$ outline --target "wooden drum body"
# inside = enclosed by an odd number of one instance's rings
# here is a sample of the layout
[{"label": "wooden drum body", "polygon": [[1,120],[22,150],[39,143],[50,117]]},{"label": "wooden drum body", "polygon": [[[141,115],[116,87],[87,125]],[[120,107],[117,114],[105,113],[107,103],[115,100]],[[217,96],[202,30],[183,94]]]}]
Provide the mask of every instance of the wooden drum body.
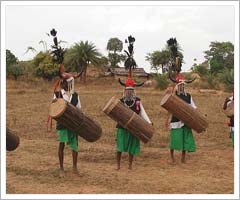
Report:
[{"label": "wooden drum body", "polygon": [[208,126],[208,123],[205,116],[204,116],[187,103],[181,99],[177,96],[172,94],[166,94],[161,101],[160,105],[175,116],[185,124],[189,127],[196,131],[198,133],[205,131]]},{"label": "wooden drum body", "polygon": [[146,143],[150,140],[153,135],[155,131],[152,125],[151,125],[142,118],[136,113],[123,104],[120,100],[115,97],[112,97],[103,109],[103,112],[115,121],[117,122],[123,127],[129,131],[136,137],[145,143]]},{"label": "wooden drum body", "polygon": [[6,128],[6,147],[7,151],[12,151],[14,150],[19,146],[20,140],[18,136],[12,133],[12,131],[10,129]]},{"label": "wooden drum body", "polygon": [[54,119],[60,124],[70,130],[75,132],[80,136],[86,140],[90,142],[93,142],[97,140],[101,137],[102,131],[102,130],[99,124],[91,119],[91,118],[81,112],[78,108],[67,102],[63,99],[59,98],[56,102],[51,103],[49,111],[49,115]]}]

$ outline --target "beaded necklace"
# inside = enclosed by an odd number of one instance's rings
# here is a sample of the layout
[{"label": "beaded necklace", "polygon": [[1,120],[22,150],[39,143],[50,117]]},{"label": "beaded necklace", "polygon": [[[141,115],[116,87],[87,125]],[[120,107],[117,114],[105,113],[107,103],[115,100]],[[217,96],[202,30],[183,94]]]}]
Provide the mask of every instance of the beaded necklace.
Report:
[{"label": "beaded necklace", "polygon": [[124,105],[125,105],[130,108],[135,104],[136,98],[134,97],[129,101],[133,101],[134,102],[130,105],[127,105],[126,100],[126,98],[123,99],[124,103]]}]

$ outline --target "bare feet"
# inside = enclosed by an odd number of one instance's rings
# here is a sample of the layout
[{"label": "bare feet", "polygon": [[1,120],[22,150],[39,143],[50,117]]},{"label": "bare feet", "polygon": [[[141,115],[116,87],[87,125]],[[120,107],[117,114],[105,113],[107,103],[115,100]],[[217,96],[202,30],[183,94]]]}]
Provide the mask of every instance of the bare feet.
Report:
[{"label": "bare feet", "polygon": [[120,170],[120,166],[117,166],[116,170]]},{"label": "bare feet", "polygon": [[62,169],[60,169],[59,176],[59,178],[64,178],[65,176],[65,171]]},{"label": "bare feet", "polygon": [[131,165],[127,168],[130,170],[132,170],[132,166]]},{"label": "bare feet", "polygon": [[73,170],[72,170],[74,174],[79,175],[79,172],[77,168],[75,167],[73,167]]},{"label": "bare feet", "polygon": [[174,158],[171,158],[171,164],[175,164],[176,163]]},{"label": "bare feet", "polygon": [[181,162],[185,164],[186,162],[184,157],[183,159],[182,157]]}]

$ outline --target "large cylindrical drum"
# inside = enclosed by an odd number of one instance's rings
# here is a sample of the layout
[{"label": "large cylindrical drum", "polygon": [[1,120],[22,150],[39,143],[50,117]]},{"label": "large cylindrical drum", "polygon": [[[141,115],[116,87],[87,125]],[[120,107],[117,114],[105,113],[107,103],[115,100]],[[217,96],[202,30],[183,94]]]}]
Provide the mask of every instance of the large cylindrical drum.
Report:
[{"label": "large cylindrical drum", "polygon": [[232,117],[234,114],[234,102],[232,99],[231,101],[228,105],[226,109],[224,110],[223,111],[227,117]]},{"label": "large cylindrical drum", "polygon": [[61,125],[72,131],[76,132],[77,134],[86,140],[90,142],[93,142],[97,140],[101,137],[102,131],[100,125],[78,109],[78,108],[67,102],[64,99],[60,98],[56,101],[52,103],[51,104],[49,110],[49,115],[54,119]]},{"label": "large cylindrical drum", "polygon": [[7,151],[12,151],[16,149],[19,145],[20,141],[19,137],[16,134],[12,133],[12,131],[10,129],[6,128],[6,147]]},{"label": "large cylindrical drum", "polygon": [[123,104],[120,100],[115,97],[112,97],[103,109],[103,112],[111,118],[117,122],[123,127],[133,134],[136,137],[145,143],[146,143],[150,140],[153,135],[155,131],[152,125],[151,125],[136,113]]},{"label": "large cylindrical drum", "polygon": [[185,125],[194,130],[198,133],[205,131],[208,126],[208,123],[206,117],[204,116],[190,105],[177,96],[172,94],[166,94],[161,101],[160,105],[164,108],[171,113],[185,124]]}]

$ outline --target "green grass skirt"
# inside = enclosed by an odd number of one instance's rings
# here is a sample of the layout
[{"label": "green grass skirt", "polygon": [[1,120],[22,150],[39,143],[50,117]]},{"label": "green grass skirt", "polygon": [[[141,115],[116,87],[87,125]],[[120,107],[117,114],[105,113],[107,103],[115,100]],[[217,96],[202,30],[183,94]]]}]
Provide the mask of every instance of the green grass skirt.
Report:
[{"label": "green grass skirt", "polygon": [[170,149],[179,150],[187,151],[190,152],[194,152],[196,151],[196,147],[194,138],[192,132],[193,131],[189,128],[184,126],[184,127],[181,128],[171,129],[170,134]]},{"label": "green grass skirt", "polygon": [[77,152],[78,152],[78,135],[76,133],[66,129],[62,129],[57,131],[58,133],[59,138],[58,136],[58,138],[60,142],[64,142],[67,143],[68,146],[73,150]]},{"label": "green grass skirt", "polygon": [[117,128],[116,132],[117,134],[116,140],[117,142],[117,152],[127,152],[134,155],[138,155],[140,152],[140,143],[139,139],[132,135],[128,130],[120,128]]}]

